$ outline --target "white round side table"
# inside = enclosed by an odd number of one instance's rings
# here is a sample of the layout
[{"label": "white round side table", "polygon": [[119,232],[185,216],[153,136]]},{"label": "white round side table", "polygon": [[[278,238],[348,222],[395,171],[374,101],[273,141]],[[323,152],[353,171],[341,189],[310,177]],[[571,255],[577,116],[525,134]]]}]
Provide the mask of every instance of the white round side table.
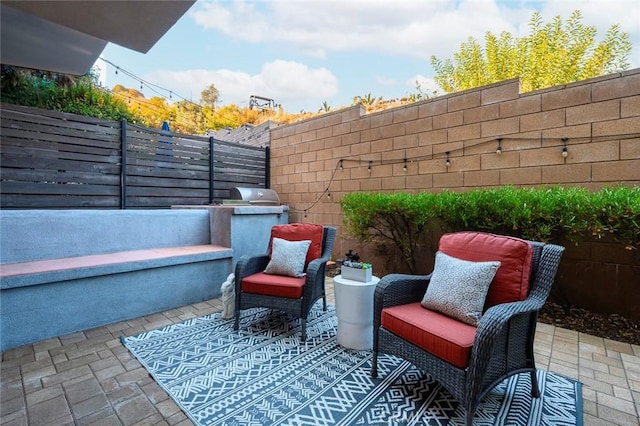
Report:
[{"label": "white round side table", "polygon": [[338,275],[333,278],[334,288],[336,313],[338,320],[338,324],[337,341],[341,346],[352,349],[361,350],[371,349],[373,342],[373,301],[375,288],[380,278],[373,276],[370,282],[360,282],[347,279],[343,279],[341,275]]}]

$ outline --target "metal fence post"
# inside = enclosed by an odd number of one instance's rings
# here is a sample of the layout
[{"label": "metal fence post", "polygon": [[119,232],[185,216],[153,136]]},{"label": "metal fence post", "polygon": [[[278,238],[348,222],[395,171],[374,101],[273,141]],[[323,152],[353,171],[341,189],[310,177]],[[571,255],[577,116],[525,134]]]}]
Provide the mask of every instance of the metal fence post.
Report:
[{"label": "metal fence post", "polygon": [[265,148],[265,188],[270,188],[270,147],[268,146],[266,147]]},{"label": "metal fence post", "polygon": [[120,177],[121,195],[121,209],[127,209],[127,204],[126,200],[127,198],[127,134],[127,120],[123,118],[121,121],[121,173]]},{"label": "metal fence post", "polygon": [[209,174],[209,204],[213,204],[214,198],[214,138],[212,135],[209,139],[209,150],[210,160],[209,165],[210,169]]}]

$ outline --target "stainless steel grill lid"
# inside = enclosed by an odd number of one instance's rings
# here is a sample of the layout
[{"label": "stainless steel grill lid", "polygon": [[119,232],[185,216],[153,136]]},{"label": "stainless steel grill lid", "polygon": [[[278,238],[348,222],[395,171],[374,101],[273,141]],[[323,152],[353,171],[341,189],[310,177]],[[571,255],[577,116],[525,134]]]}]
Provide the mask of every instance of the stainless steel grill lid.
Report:
[{"label": "stainless steel grill lid", "polygon": [[230,188],[230,199],[237,202],[244,202],[251,205],[280,205],[279,195],[274,190],[265,188],[237,187]]}]

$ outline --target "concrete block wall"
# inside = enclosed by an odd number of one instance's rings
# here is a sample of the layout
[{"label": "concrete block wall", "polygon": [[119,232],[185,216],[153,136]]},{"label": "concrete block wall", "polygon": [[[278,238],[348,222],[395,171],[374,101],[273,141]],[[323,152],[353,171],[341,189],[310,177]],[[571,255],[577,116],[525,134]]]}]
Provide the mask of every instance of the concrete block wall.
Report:
[{"label": "concrete block wall", "polygon": [[[619,184],[640,185],[640,68],[629,71],[542,90],[520,94],[518,78],[389,110],[366,115],[364,107],[356,106],[271,130],[271,186],[290,209],[290,221],[308,221],[337,227],[338,232],[334,253],[337,257],[350,248],[365,250],[342,234],[342,214],[339,202],[344,193],[356,191],[408,192],[452,190],[456,191],[511,185],[519,187],[554,185],[582,186],[592,190]],[[637,278],[640,262],[636,255],[631,261]],[[561,156],[565,142],[565,137],[568,157]],[[496,154],[499,137],[502,153]],[[448,155],[451,166],[445,166]]]}]

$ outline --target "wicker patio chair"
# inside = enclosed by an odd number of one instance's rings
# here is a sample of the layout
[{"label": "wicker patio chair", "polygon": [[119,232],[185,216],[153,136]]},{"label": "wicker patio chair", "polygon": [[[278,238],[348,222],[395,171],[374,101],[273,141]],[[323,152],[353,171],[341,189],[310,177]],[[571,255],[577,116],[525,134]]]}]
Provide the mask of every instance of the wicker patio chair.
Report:
[{"label": "wicker patio chair", "polygon": [[[533,347],[535,330],[539,311],[549,295],[564,247],[536,242],[527,242],[533,248],[531,256],[530,289],[522,301],[497,304],[485,309],[474,331],[472,330],[468,341],[472,343],[466,364],[457,366],[424,348],[425,342],[410,342],[411,337],[404,338],[384,327],[383,311],[395,306],[403,307],[413,305],[413,314],[419,317],[421,310],[429,311],[420,305],[433,273],[423,276],[395,274],[384,276],[377,286],[374,297],[374,332],[373,355],[371,375],[377,377],[377,361],[380,353],[392,354],[412,362],[440,383],[455,397],[466,411],[466,424],[472,426],[477,405],[491,389],[506,378],[519,373],[530,373],[532,385],[532,397],[539,397],[540,393],[537,381]],[[490,260],[495,254],[485,248],[480,256],[487,259],[466,259],[471,260]],[[429,320],[423,321],[423,327],[428,327]],[[442,238],[440,247],[442,251]]]},{"label": "wicker patio chair", "polygon": [[[257,307],[264,307],[276,309],[294,315],[301,320],[301,339],[306,341],[306,321],[311,308],[318,299],[323,298],[323,308],[326,312],[325,273],[326,264],[332,253],[336,232],[335,227],[322,227],[320,256],[313,259],[307,258],[303,277],[297,277],[274,275],[268,275],[263,272],[271,260],[269,254],[254,257],[244,256],[238,260],[235,270],[235,303],[236,307],[234,329],[238,330],[241,310]],[[275,229],[285,229],[290,236],[298,226],[303,228],[305,224],[276,225],[272,230],[272,241]],[[301,236],[295,236],[291,241],[299,241],[307,237]]]}]

